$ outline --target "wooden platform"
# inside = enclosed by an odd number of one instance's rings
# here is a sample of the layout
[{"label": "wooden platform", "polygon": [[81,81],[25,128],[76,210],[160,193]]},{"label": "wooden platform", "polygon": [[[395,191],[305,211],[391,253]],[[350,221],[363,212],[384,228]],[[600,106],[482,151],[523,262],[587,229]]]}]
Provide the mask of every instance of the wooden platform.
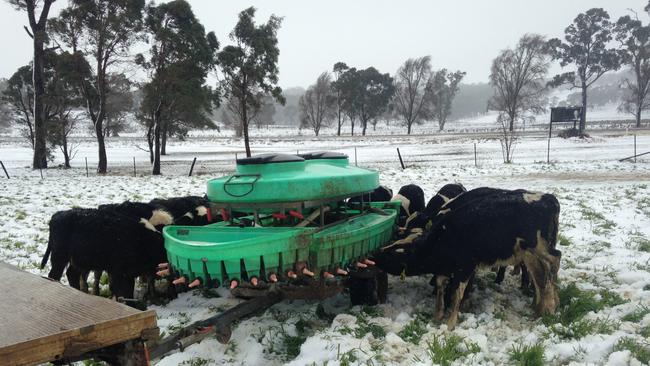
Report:
[{"label": "wooden platform", "polygon": [[0,365],[32,365],[64,358],[75,358],[87,352],[135,339],[157,336],[156,315],[155,311],[140,311],[108,299],[83,293],[68,286],[20,270],[13,266],[0,262]]}]

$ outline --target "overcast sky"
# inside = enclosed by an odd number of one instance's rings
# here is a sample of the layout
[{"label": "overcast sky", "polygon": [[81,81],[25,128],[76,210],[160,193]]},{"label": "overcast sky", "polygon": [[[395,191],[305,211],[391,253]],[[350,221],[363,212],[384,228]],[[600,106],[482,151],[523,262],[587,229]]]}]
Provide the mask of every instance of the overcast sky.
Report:
[{"label": "overcast sky", "polygon": [[[501,49],[512,46],[526,32],[540,33],[549,37],[560,37],[576,15],[592,7],[604,7],[614,20],[634,9],[644,21],[649,17],[642,11],[648,0],[549,0],[541,1],[519,0],[326,0],[317,1],[291,0],[242,1],[238,0],[190,0],[193,9],[208,31],[214,31],[222,45],[229,43],[228,34],[236,23],[238,12],[252,5],[258,8],[258,21],[266,21],[272,13],[284,17],[279,35],[280,59],[280,83],[282,87],[310,85],[322,71],[330,70],[335,62],[341,61],[358,68],[374,66],[382,72],[393,73],[406,58],[431,55],[434,67],[467,71],[466,82],[487,82],[491,61]],[[9,77],[19,67],[31,60],[31,43],[22,26],[27,24],[27,14],[17,12],[4,1],[0,0],[0,44],[3,51],[0,57],[0,77]],[[66,0],[57,0],[54,12],[67,4]]]}]

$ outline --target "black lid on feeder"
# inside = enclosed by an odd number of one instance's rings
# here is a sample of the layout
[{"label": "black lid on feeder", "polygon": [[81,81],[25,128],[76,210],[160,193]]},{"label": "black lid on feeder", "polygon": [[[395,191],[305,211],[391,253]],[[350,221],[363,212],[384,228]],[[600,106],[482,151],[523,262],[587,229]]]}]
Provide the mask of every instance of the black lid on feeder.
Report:
[{"label": "black lid on feeder", "polygon": [[299,156],[287,154],[277,154],[270,153],[266,154],[262,154],[246,158],[237,159],[237,165],[249,165],[266,164],[279,163],[298,162],[302,162],[306,160]]},{"label": "black lid on feeder", "polygon": [[297,156],[304,158],[305,160],[328,159],[346,159],[349,157],[345,154],[336,152],[321,151],[317,151],[319,152],[313,152],[300,154]]}]

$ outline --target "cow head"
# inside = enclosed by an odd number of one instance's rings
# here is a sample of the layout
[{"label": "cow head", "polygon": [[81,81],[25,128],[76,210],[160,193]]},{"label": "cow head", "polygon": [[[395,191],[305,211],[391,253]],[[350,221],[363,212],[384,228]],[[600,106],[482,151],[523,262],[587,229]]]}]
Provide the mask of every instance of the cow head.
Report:
[{"label": "cow head", "polygon": [[426,269],[426,261],[418,257],[418,249],[416,244],[408,244],[406,245],[395,245],[386,247],[379,250],[372,258],[372,259],[380,269],[392,275],[409,276],[419,275],[429,273]]}]

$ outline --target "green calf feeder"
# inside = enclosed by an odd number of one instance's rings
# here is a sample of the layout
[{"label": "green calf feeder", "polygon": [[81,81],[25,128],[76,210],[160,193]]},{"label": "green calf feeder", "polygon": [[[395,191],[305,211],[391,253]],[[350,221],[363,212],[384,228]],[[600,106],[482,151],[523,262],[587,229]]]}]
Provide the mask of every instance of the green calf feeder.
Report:
[{"label": "green calf feeder", "polygon": [[395,229],[399,208],[398,202],[364,202],[348,205],[347,198],[371,192],[379,186],[378,172],[351,166],[346,155],[328,152],[299,155],[266,154],[237,160],[236,174],[210,180],[207,185],[207,195],[210,201],[213,217],[221,217],[223,221],[201,227],[179,226],[166,226],[163,231],[171,272],[183,283],[211,287],[222,285],[230,286],[235,294],[250,297],[267,291],[276,284],[280,286],[297,286],[312,285],[321,289],[348,273],[372,264],[365,256],[390,241]]}]

